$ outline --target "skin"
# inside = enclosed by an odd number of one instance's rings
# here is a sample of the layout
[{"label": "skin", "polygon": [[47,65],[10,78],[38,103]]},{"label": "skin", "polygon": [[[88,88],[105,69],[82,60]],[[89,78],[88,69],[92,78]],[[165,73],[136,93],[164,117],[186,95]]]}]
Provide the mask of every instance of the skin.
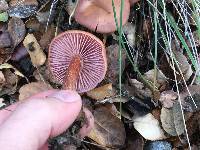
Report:
[{"label": "skin", "polygon": [[74,121],[77,117],[81,109],[82,104],[81,97],[75,91],[65,90],[59,91],[55,90],[51,90],[33,96],[28,99],[10,106],[6,110],[4,109],[0,111],[0,145],[1,149],[6,150],[14,150],[18,149],[23,150],[32,150],[41,149],[43,150],[48,149],[47,139],[58,135],[65,131]]}]

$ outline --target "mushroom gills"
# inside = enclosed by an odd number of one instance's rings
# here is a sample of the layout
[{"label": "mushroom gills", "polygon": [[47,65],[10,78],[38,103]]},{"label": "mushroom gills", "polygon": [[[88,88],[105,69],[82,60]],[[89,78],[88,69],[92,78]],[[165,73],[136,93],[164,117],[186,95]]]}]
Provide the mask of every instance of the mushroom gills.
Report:
[{"label": "mushroom gills", "polygon": [[66,72],[64,88],[66,90],[76,90],[76,84],[79,77],[80,70],[81,66],[81,59],[79,55],[75,55],[72,59]]}]

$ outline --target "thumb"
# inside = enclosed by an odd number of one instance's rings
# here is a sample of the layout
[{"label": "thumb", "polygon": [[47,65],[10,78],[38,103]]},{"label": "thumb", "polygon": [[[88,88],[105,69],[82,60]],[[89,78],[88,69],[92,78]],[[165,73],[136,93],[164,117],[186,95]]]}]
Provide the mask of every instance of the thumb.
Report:
[{"label": "thumb", "polygon": [[33,97],[18,105],[16,109],[0,127],[0,144],[2,149],[7,150],[7,149],[12,150],[16,149],[25,150],[34,150],[39,148],[45,144],[46,140],[50,137],[56,136],[64,131],[71,125],[78,115],[82,105],[81,98],[77,92],[68,90],[63,90],[61,91],[56,91],[47,96],[47,98],[35,98]]}]

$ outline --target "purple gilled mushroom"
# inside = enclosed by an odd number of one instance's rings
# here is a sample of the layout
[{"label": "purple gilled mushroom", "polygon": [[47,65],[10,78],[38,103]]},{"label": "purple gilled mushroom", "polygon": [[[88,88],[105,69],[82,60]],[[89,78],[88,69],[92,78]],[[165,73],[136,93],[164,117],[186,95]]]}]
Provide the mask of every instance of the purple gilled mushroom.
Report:
[{"label": "purple gilled mushroom", "polygon": [[104,45],[100,39],[90,33],[82,31],[74,30],[70,30],[61,34],[54,38],[50,45],[49,50],[49,66],[52,73],[55,77],[57,79],[64,85],[64,89],[68,89],[75,90],[80,93],[88,91],[96,87],[98,83],[102,81],[106,73],[107,67],[106,55],[106,51]]}]

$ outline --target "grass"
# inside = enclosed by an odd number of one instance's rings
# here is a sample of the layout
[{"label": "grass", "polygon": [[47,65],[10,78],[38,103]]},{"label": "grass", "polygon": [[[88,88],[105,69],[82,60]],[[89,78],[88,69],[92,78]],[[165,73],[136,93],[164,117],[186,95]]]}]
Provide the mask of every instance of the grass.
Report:
[{"label": "grass", "polygon": [[[176,11],[178,15],[178,22],[175,20],[173,15],[166,8],[166,4],[164,0],[157,0],[153,1],[147,0],[149,6],[153,12],[152,16],[153,20],[154,40],[154,80],[153,84],[145,79],[140,72],[134,60],[134,56],[130,55],[130,51],[125,45],[123,41],[123,36],[121,26],[122,20],[122,7],[120,14],[120,27],[118,24],[114,5],[113,3],[113,8],[116,25],[119,36],[119,54],[121,54],[122,48],[126,50],[128,58],[131,63],[133,67],[134,71],[136,71],[141,78],[152,88],[153,86],[153,91],[156,90],[155,84],[156,82],[157,60],[158,58],[158,31],[160,32],[162,37],[165,48],[164,49],[164,53],[169,56],[171,61],[174,72],[175,79],[175,83],[179,97],[179,101],[181,108],[185,129],[187,141],[188,141],[189,149],[191,149],[190,141],[188,136],[187,131],[184,114],[180,98],[180,94],[178,86],[177,75],[177,70],[181,74],[183,81],[189,93],[188,87],[185,80],[180,68],[180,64],[177,60],[175,56],[171,47],[172,38],[174,38],[181,43],[188,57],[192,64],[194,70],[196,74],[200,76],[199,71],[199,62],[198,57],[197,48],[194,41],[195,41],[193,36],[189,22],[189,18],[188,11],[190,10],[197,28],[199,39],[200,37],[200,19],[199,13],[200,15],[200,1],[192,0],[192,9],[186,1],[184,2],[179,0],[175,3],[172,1],[173,6]],[[119,86],[121,90],[121,67],[120,65]],[[184,27],[184,31],[183,32],[179,26],[181,21]],[[187,38],[191,47],[189,47],[185,39]],[[119,55],[119,64],[121,64],[121,55]],[[160,22],[164,22],[164,27]],[[124,0],[121,0],[122,5]],[[196,105],[192,98],[194,104]],[[123,5],[120,6],[123,7]],[[187,8],[184,7],[187,6]],[[114,4],[113,0],[112,1]]]}]

